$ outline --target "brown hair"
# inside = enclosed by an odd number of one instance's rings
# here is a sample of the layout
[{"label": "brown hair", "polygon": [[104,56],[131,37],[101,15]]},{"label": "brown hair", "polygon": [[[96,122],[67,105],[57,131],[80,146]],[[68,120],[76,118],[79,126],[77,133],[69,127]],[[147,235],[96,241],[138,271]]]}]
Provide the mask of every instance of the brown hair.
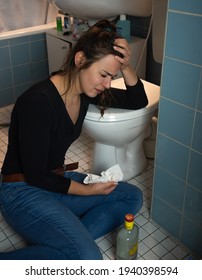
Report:
[{"label": "brown hair", "polygon": [[[107,20],[101,20],[91,27],[79,38],[75,45],[71,48],[63,65],[59,71],[61,75],[66,76],[67,86],[66,92],[74,82],[77,74],[81,69],[86,69],[90,67],[93,63],[107,55],[111,54],[116,55],[122,56],[122,54],[113,48],[115,39],[120,37],[116,31],[116,27],[114,23]],[[76,67],[74,58],[77,52],[83,51],[85,57],[85,61],[79,69]],[[105,93],[103,91],[103,95],[100,99],[104,101],[105,97]]]}]

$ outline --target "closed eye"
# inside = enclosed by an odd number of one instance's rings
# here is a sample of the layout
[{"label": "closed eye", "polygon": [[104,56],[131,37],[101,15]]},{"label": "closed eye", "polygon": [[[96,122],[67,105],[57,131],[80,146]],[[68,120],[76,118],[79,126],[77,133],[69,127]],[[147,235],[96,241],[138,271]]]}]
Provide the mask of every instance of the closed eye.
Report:
[{"label": "closed eye", "polygon": [[118,75],[119,74],[112,76],[112,80],[114,80]]},{"label": "closed eye", "polygon": [[101,74],[102,77],[105,78],[108,76],[110,76],[112,80],[116,78],[118,74],[114,75],[113,75],[109,73],[105,74]]}]

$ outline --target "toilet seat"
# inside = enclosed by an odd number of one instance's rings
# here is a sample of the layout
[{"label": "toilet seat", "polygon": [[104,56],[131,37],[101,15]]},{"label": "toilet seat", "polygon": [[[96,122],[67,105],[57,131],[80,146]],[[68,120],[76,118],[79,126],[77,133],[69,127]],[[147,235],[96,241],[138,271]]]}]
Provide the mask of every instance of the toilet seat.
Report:
[{"label": "toilet seat", "polygon": [[112,108],[108,108],[104,111],[104,115],[102,117],[100,111],[97,107],[96,105],[90,104],[89,105],[89,106],[85,119],[93,121],[105,122],[109,122],[122,121],[134,118],[134,117],[138,117],[138,115],[142,115],[142,109],[136,110],[132,110]]}]

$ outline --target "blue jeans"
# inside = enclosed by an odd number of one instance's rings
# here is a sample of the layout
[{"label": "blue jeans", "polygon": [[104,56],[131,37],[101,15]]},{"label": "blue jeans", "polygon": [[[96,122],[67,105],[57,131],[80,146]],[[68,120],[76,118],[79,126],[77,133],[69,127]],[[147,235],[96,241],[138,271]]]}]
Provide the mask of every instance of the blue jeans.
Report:
[{"label": "blue jeans", "polygon": [[[52,192],[39,188],[31,186],[24,182],[16,182],[14,183],[2,183],[0,186],[0,208],[4,217],[8,224],[28,242],[29,246],[14,251],[8,252],[0,253],[0,260],[52,260],[65,260],[69,259],[74,260],[101,260],[102,256],[99,249],[94,240],[110,232],[122,224],[126,213],[131,213],[136,214],[140,209],[142,205],[142,192],[135,186],[124,182],[120,182],[114,191],[108,195],[77,196]],[[64,175],[75,180],[82,183],[86,175],[76,172],[66,172]]]}]

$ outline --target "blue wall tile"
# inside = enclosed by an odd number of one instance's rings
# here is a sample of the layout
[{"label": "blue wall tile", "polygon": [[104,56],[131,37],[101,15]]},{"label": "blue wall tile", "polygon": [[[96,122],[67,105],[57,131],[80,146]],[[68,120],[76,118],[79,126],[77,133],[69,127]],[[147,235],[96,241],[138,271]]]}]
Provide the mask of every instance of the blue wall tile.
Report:
[{"label": "blue wall tile", "polygon": [[202,153],[202,112],[197,112],[196,115],[196,117],[194,131],[193,141],[192,145],[193,149],[197,150],[198,152]]},{"label": "blue wall tile", "polygon": [[162,98],[160,102],[160,109],[159,128],[159,132],[160,132],[184,144],[189,146],[190,145],[193,132],[193,126],[195,113],[194,110],[163,98]]},{"label": "blue wall tile", "polygon": [[[201,68],[194,65],[188,64],[181,61],[176,60],[168,58],[165,58],[163,67],[163,82],[162,87],[162,95],[168,98],[176,101],[185,105],[195,108],[198,95],[198,89],[200,81]],[[164,79],[164,78],[169,76],[169,79]]]},{"label": "blue wall tile", "polygon": [[199,91],[199,95],[197,107],[198,110],[202,111],[202,76],[201,74],[200,86]]},{"label": "blue wall tile", "polygon": [[32,73],[31,64],[23,64],[25,65],[21,65],[13,67],[13,73],[14,81],[14,85],[18,85],[24,83],[30,82],[32,79]]},{"label": "blue wall tile", "polygon": [[200,257],[202,257],[202,237],[201,239],[202,233],[202,227],[200,227],[188,219],[184,217],[182,225],[181,241]]},{"label": "blue wall tile", "polygon": [[9,45],[9,40],[0,40],[0,47],[4,47]]},{"label": "blue wall tile", "polygon": [[197,224],[201,227],[202,227],[202,192],[201,192],[197,190],[192,187],[188,186],[186,193],[185,206],[184,206],[185,208],[184,215],[191,220]]},{"label": "blue wall tile", "polygon": [[7,40],[0,40],[0,58],[1,56],[0,65],[0,107],[8,105],[13,104],[18,96],[19,96],[27,89],[28,85],[30,86],[40,80],[44,79],[48,77],[48,65],[46,45],[46,37],[44,32],[40,34],[36,34],[29,36],[24,36]]},{"label": "blue wall tile", "polygon": [[39,34],[30,35],[29,37],[29,41],[31,42],[35,41],[42,40],[46,41],[46,33],[41,33]]},{"label": "blue wall tile", "polygon": [[[154,194],[175,208],[180,211],[182,211],[183,206],[185,186],[185,182],[182,181],[175,177],[158,167],[155,170],[155,184],[156,186],[154,190]],[[172,194],[174,193],[175,195]]]},{"label": "blue wall tile", "polygon": [[46,45],[45,41],[35,41],[37,42],[32,42],[30,46],[31,48],[31,57],[33,62],[36,61],[44,59],[47,59],[47,52]]},{"label": "blue wall tile", "polygon": [[163,135],[159,134],[158,137],[157,142],[158,148],[156,152],[156,155],[157,165],[161,167],[176,176],[181,180],[185,180],[187,172],[189,153],[189,149],[183,145]]},{"label": "blue wall tile", "polygon": [[202,17],[189,15],[185,14],[172,13],[168,12],[168,18],[167,35],[166,40],[165,55],[171,57],[175,58],[198,65],[202,65],[202,52],[201,54],[202,46],[202,40],[201,31],[202,21]]},{"label": "blue wall tile", "polygon": [[0,50],[0,69],[5,68],[11,65],[9,50],[9,48],[7,47],[1,47]]},{"label": "blue wall tile", "polygon": [[11,46],[14,45],[26,43],[29,43],[29,36],[20,36],[22,37],[13,38],[9,40],[9,43]]},{"label": "blue wall tile", "polygon": [[169,7],[170,9],[174,9],[180,11],[189,12],[191,13],[202,14],[202,1],[200,0],[170,0]]},{"label": "blue wall tile", "polygon": [[167,204],[161,201],[159,198],[155,197],[152,204],[152,216],[155,220],[158,223],[171,233],[173,235],[178,238],[180,233],[181,215],[178,211],[171,207]]},{"label": "blue wall tile", "polygon": [[188,183],[190,184],[199,190],[202,191],[202,154],[198,153],[198,152],[193,151],[191,152],[190,165],[189,170]]},{"label": "blue wall tile", "polygon": [[30,63],[30,57],[29,44],[21,44],[19,45],[11,46],[10,50],[11,52],[12,65],[14,66],[27,63]]},{"label": "blue wall tile", "polygon": [[[201,118],[202,110],[202,38],[201,34],[202,20],[202,1],[198,0],[170,0],[168,3],[167,27],[165,37],[165,48],[162,72],[161,89],[161,95],[160,99],[156,151],[156,156],[154,168],[154,187],[151,217],[172,234],[180,233],[176,237],[192,250],[202,256],[202,216],[201,212],[202,190],[202,139],[201,134],[202,122]],[[178,181],[182,183],[180,190],[176,187],[171,187],[168,191],[168,185],[178,186]],[[169,221],[176,215],[178,217],[175,221],[175,226]],[[181,220],[176,209],[180,210]],[[175,207],[179,199],[179,208]]]},{"label": "blue wall tile", "polygon": [[15,99],[14,100],[14,95],[13,88],[6,88],[8,89],[0,90],[0,103],[1,107],[10,105],[10,104],[14,103]]},{"label": "blue wall tile", "polygon": [[4,89],[12,86],[12,75],[11,68],[4,68],[6,69],[1,69],[0,72],[0,89]]}]

